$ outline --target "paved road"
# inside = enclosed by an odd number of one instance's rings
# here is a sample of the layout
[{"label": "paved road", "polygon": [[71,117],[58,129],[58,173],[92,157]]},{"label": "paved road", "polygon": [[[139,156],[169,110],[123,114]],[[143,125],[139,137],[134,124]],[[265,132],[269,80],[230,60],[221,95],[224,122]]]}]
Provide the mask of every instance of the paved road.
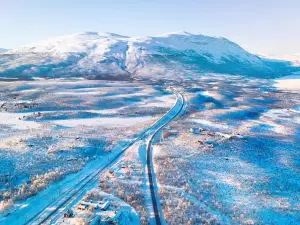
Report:
[{"label": "paved road", "polygon": [[165,118],[167,118],[166,122],[160,127],[159,127],[151,137],[148,143],[147,148],[147,167],[150,191],[151,192],[151,196],[156,225],[161,225],[163,220],[163,215],[159,215],[161,214],[160,208],[161,208],[159,200],[159,196],[157,194],[157,189],[156,178],[155,178],[153,165],[152,158],[152,143],[157,133],[160,131],[174,119],[179,115],[183,108],[184,104],[184,100],[183,96],[179,93],[176,93],[177,97],[177,101],[173,108],[171,108],[176,110],[171,111],[171,109]]},{"label": "paved road", "polygon": [[155,213],[156,224],[161,224],[160,214],[158,208],[160,205],[158,201],[156,200],[157,198],[155,190],[156,182],[153,176],[152,160],[151,155],[151,145],[154,138],[156,134],[175,118],[180,113],[182,109],[184,104],[184,100],[181,94],[175,93],[177,98],[176,102],[172,108],[151,126],[148,128],[137,138],[129,145],[116,155],[107,163],[99,170],[91,173],[81,180],[79,184],[72,188],[57,199],[51,203],[45,208],[35,215],[31,215],[31,217],[25,224],[52,224],[59,219],[65,210],[80,201],[86,192],[96,186],[97,186],[99,179],[103,173],[116,163],[124,154],[132,146],[139,140],[145,140],[150,137],[147,147],[147,158],[148,172],[149,182],[154,213]]}]

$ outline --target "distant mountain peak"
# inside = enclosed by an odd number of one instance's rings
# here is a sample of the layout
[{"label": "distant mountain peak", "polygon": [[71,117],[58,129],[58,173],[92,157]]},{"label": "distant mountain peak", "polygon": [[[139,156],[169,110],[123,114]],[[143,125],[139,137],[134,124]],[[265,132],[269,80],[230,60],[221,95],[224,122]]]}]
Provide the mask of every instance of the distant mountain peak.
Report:
[{"label": "distant mountain peak", "polygon": [[0,53],[3,52],[7,52],[8,50],[9,49],[0,48]]},{"label": "distant mountain peak", "polygon": [[196,34],[192,34],[188,32],[184,31],[179,31],[175,32],[170,32],[159,35],[156,36],[172,36],[176,35],[187,36],[195,35]]},{"label": "distant mountain peak", "polygon": [[127,36],[125,36],[114,33],[106,32],[101,33],[99,32],[85,31],[87,32],[82,32],[74,34],[75,35],[79,35],[94,36],[104,36],[108,37],[123,38],[130,38]]},{"label": "distant mountain peak", "polygon": [[293,62],[291,63],[295,66],[300,66],[300,53],[290,54],[279,55],[265,54],[261,53],[263,54],[260,54],[260,57],[265,58],[268,60],[279,61],[288,61]]},{"label": "distant mountain peak", "polygon": [[99,33],[98,32],[87,31],[78,33],[80,35],[99,35]]},{"label": "distant mountain peak", "polygon": [[192,73],[196,75],[205,72],[209,72],[246,75],[266,77],[278,73],[278,67],[285,73],[288,65],[286,62],[280,62],[280,67],[273,62],[262,59],[248,52],[235,43],[223,37],[214,37],[198,34],[193,34],[183,31],[170,33],[148,37],[131,37],[120,35],[113,33],[102,33],[89,31],[51,38],[47,40],[28,45],[6,52],[6,54],[0,54],[0,76],[20,76],[24,77],[39,76],[53,77],[72,76],[97,77],[97,78],[138,76],[149,77],[165,77],[167,76],[172,78]]}]

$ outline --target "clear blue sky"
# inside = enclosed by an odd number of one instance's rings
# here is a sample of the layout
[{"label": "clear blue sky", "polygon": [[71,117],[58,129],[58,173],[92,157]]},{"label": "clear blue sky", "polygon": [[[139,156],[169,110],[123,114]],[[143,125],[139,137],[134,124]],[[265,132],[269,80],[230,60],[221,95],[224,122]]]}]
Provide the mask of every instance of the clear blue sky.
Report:
[{"label": "clear blue sky", "polygon": [[185,31],[215,36],[223,36],[239,44],[253,53],[263,53],[281,55],[287,54],[300,53],[300,0],[146,0],[25,0],[0,0],[0,48],[13,48],[50,37],[84,31],[112,32],[132,36],[152,35],[176,31]]}]

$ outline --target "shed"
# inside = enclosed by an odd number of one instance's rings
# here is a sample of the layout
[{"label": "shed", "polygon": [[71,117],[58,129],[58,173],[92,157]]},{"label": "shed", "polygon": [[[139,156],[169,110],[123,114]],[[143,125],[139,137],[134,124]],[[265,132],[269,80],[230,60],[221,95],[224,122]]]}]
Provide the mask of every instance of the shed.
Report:
[{"label": "shed", "polygon": [[104,202],[103,204],[99,205],[100,209],[104,211],[105,211],[109,208],[110,204],[110,202],[108,201]]},{"label": "shed", "polygon": [[204,129],[199,127],[195,128],[190,128],[190,132],[195,133],[193,134],[198,134],[203,131],[204,131]]}]

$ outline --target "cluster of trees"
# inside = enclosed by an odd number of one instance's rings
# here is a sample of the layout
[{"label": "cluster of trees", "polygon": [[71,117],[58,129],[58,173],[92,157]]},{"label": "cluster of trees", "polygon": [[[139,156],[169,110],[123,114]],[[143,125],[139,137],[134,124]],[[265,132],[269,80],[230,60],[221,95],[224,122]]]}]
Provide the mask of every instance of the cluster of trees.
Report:
[{"label": "cluster of trees", "polygon": [[161,187],[159,193],[161,197],[161,202],[163,209],[164,216],[168,224],[185,224],[189,225],[196,224],[213,224],[215,225],[220,224],[216,217],[208,212],[204,207],[191,201],[185,197],[183,193],[178,191]]},{"label": "cluster of trees", "polygon": [[[160,152],[156,156],[154,160],[155,162],[156,174],[159,185],[160,183],[159,193],[163,211],[166,221],[169,225],[176,224],[221,224],[216,217],[208,211],[209,207],[203,196],[203,194],[200,190],[203,185],[208,185],[202,183],[196,177],[200,174],[196,174],[198,170],[197,165],[194,161],[196,157],[204,149],[194,148],[189,148],[189,145],[174,143],[174,140],[166,139],[160,147]],[[184,157],[181,156],[184,151]]]},{"label": "cluster of trees", "polygon": [[8,190],[2,190],[0,194],[1,201],[0,202],[0,211],[6,210],[10,208],[17,201],[27,199],[27,198],[35,195],[39,192],[45,189],[50,184],[62,179],[66,174],[78,171],[78,169],[74,167],[72,167],[65,170],[59,169],[55,169],[44,174],[32,176],[29,181],[25,182],[24,182],[19,186],[17,188],[13,188]]},{"label": "cluster of trees", "polygon": [[96,188],[91,190],[84,196],[83,200],[86,201],[101,201],[105,199],[110,201],[110,208],[117,209],[118,209],[122,206],[122,202],[118,201],[117,200],[117,199],[106,193],[102,191],[98,188]]},{"label": "cluster of trees", "polygon": [[[182,141],[179,136],[174,139],[166,139],[159,145],[159,154],[154,154],[154,159],[156,171],[156,176],[160,185],[159,193],[163,211],[167,224],[223,224],[225,220],[235,223],[248,225],[259,224],[259,221],[255,217],[260,207],[267,208],[271,208],[277,211],[285,211],[290,210],[291,205],[286,198],[281,199],[277,198],[268,198],[265,192],[259,189],[264,185],[266,180],[261,177],[260,173],[255,175],[252,167],[250,171],[246,168],[246,164],[240,164],[229,162],[227,158],[211,152],[202,152],[205,150],[204,146],[200,148],[195,148],[187,143],[188,139]],[[232,200],[234,196],[239,196],[239,200]],[[208,153],[209,154],[208,161],[204,161]],[[254,201],[253,204],[249,204],[252,200],[252,196]],[[240,182],[243,185],[237,187]],[[259,199],[260,205],[256,205]],[[226,198],[231,199],[229,202]],[[258,186],[259,190],[255,190]]]},{"label": "cluster of trees", "polygon": [[4,200],[0,201],[0,212],[4,211],[12,207],[14,202],[13,201],[12,199],[7,199],[9,200]]}]

